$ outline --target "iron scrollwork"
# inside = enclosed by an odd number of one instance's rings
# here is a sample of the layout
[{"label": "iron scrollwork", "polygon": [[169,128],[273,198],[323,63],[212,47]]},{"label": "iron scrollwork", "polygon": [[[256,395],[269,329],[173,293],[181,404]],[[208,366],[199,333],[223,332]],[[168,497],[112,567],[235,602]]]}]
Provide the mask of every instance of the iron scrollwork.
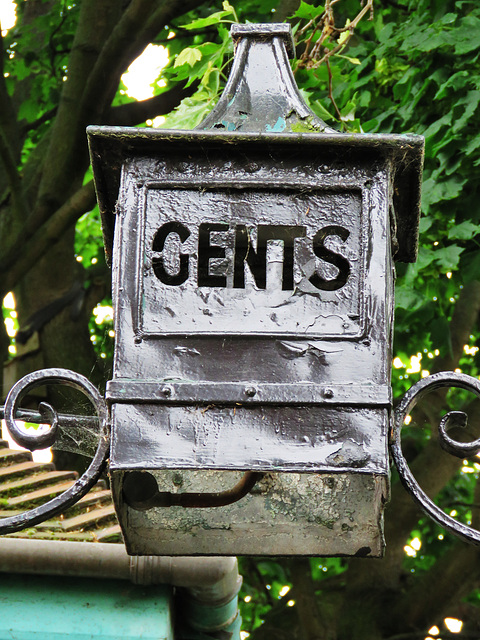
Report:
[{"label": "iron scrollwork", "polygon": [[94,385],[85,377],[69,370],[49,368],[28,374],[14,385],[7,396],[4,411],[4,418],[9,432],[16,443],[32,451],[54,445],[57,436],[59,417],[55,409],[48,403],[40,403],[39,412],[50,426],[47,432],[35,434],[27,434],[18,427],[15,419],[22,398],[36,386],[52,384],[62,384],[80,391],[90,400],[98,416],[101,432],[97,448],[90,465],[82,476],[66,491],[39,507],[0,520],[0,535],[12,533],[35,525],[57,515],[74,504],[81,498],[95,485],[105,466],[109,451],[109,428],[107,407],[104,399]]},{"label": "iron scrollwork", "polygon": [[[480,535],[479,531],[456,520],[442,511],[426,494],[417,483],[403,455],[401,447],[401,432],[405,419],[413,408],[424,396],[433,391],[443,388],[454,387],[473,392],[480,398],[480,380],[464,374],[451,372],[441,372],[424,378],[409,389],[395,410],[390,442],[390,449],[402,483],[418,505],[436,522],[442,527],[463,540],[472,544],[480,545]],[[456,411],[450,411],[442,418],[439,425],[439,442],[441,447],[449,453],[461,459],[476,455],[480,450],[480,438],[468,443],[459,442],[450,437],[447,432],[450,427],[467,427],[467,416],[464,412]]]}]

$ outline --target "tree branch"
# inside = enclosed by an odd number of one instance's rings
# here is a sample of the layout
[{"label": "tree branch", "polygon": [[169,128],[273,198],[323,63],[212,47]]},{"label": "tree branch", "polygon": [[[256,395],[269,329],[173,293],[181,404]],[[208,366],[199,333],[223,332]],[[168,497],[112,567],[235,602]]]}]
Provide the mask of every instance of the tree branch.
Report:
[{"label": "tree branch", "polygon": [[[88,163],[87,147],[83,127],[87,123],[79,105],[87,76],[99,54],[102,35],[109,25],[112,18],[108,11],[108,5],[112,3],[118,7],[116,0],[102,3],[103,19],[98,13],[98,4],[93,0],[88,0],[82,4],[81,14],[69,65],[69,89],[65,89],[51,133],[41,175],[37,205],[16,235],[11,236],[0,260],[0,269],[5,270],[7,264],[17,264],[9,279],[9,287],[18,280],[18,273],[25,273],[25,264],[34,264],[26,254],[18,264],[20,248],[33,237],[55,211],[70,208],[64,202],[80,179]],[[119,108],[119,117],[134,118],[147,107],[159,109],[162,104],[166,111],[169,106],[175,106],[183,95],[183,90],[175,88],[171,93],[166,93],[144,106]],[[173,13],[169,3],[162,3],[162,9],[154,9],[156,4],[145,0],[134,0],[124,13],[120,23],[124,20],[125,15],[135,6],[136,10],[145,9],[136,16],[138,21],[137,30],[144,32],[146,9],[150,7],[150,15],[155,15],[157,20]],[[101,81],[105,85],[105,77],[115,78],[115,88],[119,84],[115,69],[119,69],[117,60],[115,60],[113,73],[100,65],[104,74]],[[44,239],[41,250],[36,240],[31,243],[35,250],[32,255],[46,251]],[[188,7],[177,2],[172,6],[180,13],[186,11]],[[123,36],[130,39],[133,35],[127,30]],[[97,95],[93,101],[97,105],[101,101]],[[124,43],[121,39],[116,44],[121,48]],[[198,5],[200,0],[189,0]],[[142,50],[147,42],[142,41]],[[132,23],[128,21],[124,28]],[[115,55],[120,53],[115,48]],[[130,109],[135,113],[128,113]]]},{"label": "tree branch", "polygon": [[440,619],[449,613],[449,607],[468,595],[480,577],[479,549],[458,541],[443,557],[439,558],[427,574],[422,578],[418,578],[404,593],[402,598],[391,611],[391,621],[392,629],[399,624],[408,628],[425,628],[435,620]]},{"label": "tree branch", "polygon": [[[477,321],[480,311],[480,281],[471,281],[462,289],[453,314],[449,327],[451,351],[435,361],[431,374],[447,370],[454,370],[458,365],[459,360],[463,353],[463,346],[469,342],[469,337]],[[416,422],[432,422],[432,416],[438,416],[445,406],[446,389],[440,389],[428,395],[428,400],[416,406],[411,415]],[[436,429],[432,434],[433,438],[437,437]]]},{"label": "tree branch", "polygon": [[128,67],[143,51],[148,43],[152,41],[160,30],[173,19],[202,4],[202,0],[164,0],[155,7],[151,0],[132,0],[122,17],[107,40],[88,80],[83,98],[82,107],[84,118],[90,123],[97,123],[110,104],[116,90],[121,75]]},{"label": "tree branch", "polygon": [[4,165],[9,185],[12,191],[12,195],[16,198],[17,213],[23,220],[26,212],[22,204],[23,198],[23,190],[17,166],[20,156],[18,145],[18,126],[14,107],[11,99],[8,93],[4,75],[4,66],[5,54],[3,38],[0,29],[0,156]]},{"label": "tree branch", "polygon": [[[109,106],[117,88],[120,76],[132,60],[136,58],[168,20],[189,10],[190,6],[201,4],[201,0],[189,0],[173,2],[165,0],[159,4],[150,0],[132,0],[119,19],[117,13],[122,9],[116,0],[106,0],[100,4],[94,0],[85,0],[81,6],[81,13],[69,64],[69,91],[65,88],[54,125],[51,140],[39,189],[37,204],[24,229],[25,236],[30,237],[69,196],[69,185],[77,185],[88,163],[87,148],[85,142],[84,127],[88,124],[97,123],[106,117]],[[67,185],[62,189],[59,185]]]},{"label": "tree branch", "polygon": [[121,10],[118,0],[105,0],[100,3],[95,0],[85,0],[81,3],[79,19],[68,64],[68,77],[63,87],[56,118],[53,124],[49,147],[43,164],[44,169],[40,183],[37,205],[28,220],[25,230],[27,236],[33,235],[37,230],[62,204],[75,188],[88,164],[88,156],[85,138],[83,116],[81,107],[83,94],[86,84],[105,41],[119,17]]},{"label": "tree branch", "polygon": [[141,123],[160,115],[168,114],[171,111],[185,98],[193,94],[197,87],[198,83],[194,83],[190,87],[185,88],[181,85],[177,85],[170,90],[146,100],[133,102],[111,108],[110,112],[107,119],[107,123],[119,126],[133,126]]},{"label": "tree branch", "polygon": [[6,173],[14,202],[14,205],[16,212],[23,216],[25,213],[23,206],[19,206],[23,200],[23,190],[21,180],[13,154],[13,153],[3,129],[0,129],[0,154]]},{"label": "tree branch", "polygon": [[19,281],[36,263],[63,234],[79,217],[93,208],[96,200],[93,180],[82,187],[58,209],[50,219],[25,243],[14,253],[2,258],[0,264],[0,273],[2,272],[0,295],[2,297],[16,286]]},{"label": "tree branch", "polygon": [[296,558],[288,563],[291,577],[294,587],[296,596],[295,600],[299,625],[302,630],[302,635],[304,640],[326,640],[327,636],[327,630],[326,621],[321,619],[317,599],[315,593],[315,585],[312,579],[311,572],[310,562],[308,558]]},{"label": "tree branch", "polygon": [[51,109],[48,110],[44,113],[38,118],[34,121],[30,123],[26,122],[22,128],[24,133],[38,129],[41,125],[50,120],[56,115],[58,109],[57,105]]},{"label": "tree branch", "polygon": [[469,337],[477,321],[480,311],[480,282],[475,280],[470,282],[464,286],[457,301],[449,327],[450,339],[452,347],[451,352],[436,360],[432,373],[444,370],[453,370],[458,366],[458,362],[463,353],[463,349],[464,345],[469,343]]}]

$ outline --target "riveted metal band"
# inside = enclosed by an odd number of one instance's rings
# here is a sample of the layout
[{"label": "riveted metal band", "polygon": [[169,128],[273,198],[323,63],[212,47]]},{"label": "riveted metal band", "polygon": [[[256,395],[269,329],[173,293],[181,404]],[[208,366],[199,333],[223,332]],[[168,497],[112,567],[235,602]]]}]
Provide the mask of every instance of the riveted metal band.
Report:
[{"label": "riveted metal band", "polygon": [[322,385],[311,383],[285,384],[247,382],[243,383],[211,382],[158,381],[118,379],[110,381],[107,385],[106,400],[110,403],[132,404],[137,403],[200,404],[207,404],[288,405],[299,405],[312,404],[376,406],[391,406],[391,388],[384,385]]}]

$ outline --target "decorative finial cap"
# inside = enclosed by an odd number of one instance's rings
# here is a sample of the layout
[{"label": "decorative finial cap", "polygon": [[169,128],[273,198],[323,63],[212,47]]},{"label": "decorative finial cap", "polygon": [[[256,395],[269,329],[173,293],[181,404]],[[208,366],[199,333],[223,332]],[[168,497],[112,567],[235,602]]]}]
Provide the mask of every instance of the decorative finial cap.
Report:
[{"label": "decorative finial cap", "polygon": [[231,36],[235,43],[235,56],[231,72],[223,93],[214,109],[197,128],[201,130],[217,129],[229,131],[260,132],[314,132],[336,133],[313,113],[300,94],[288,61],[288,56],[294,57],[294,47],[291,26],[282,22],[277,24],[234,24],[231,29]]}]

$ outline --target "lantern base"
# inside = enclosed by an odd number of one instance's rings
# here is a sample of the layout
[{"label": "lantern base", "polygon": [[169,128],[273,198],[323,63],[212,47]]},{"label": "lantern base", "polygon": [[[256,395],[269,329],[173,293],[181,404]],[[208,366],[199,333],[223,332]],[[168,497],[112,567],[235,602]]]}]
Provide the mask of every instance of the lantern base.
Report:
[{"label": "lantern base", "polygon": [[[388,497],[389,483],[387,476],[367,473],[306,474],[290,473],[266,473],[248,494],[233,504],[211,508],[193,508],[180,506],[154,507],[145,511],[136,510],[125,503],[122,488],[125,471],[112,471],[112,481],[118,517],[122,529],[128,553],[132,555],[293,555],[382,557],[384,549],[383,526],[383,507]],[[150,472],[155,476],[160,492],[218,492],[239,482],[243,474],[237,471],[204,471],[167,470]]]}]

